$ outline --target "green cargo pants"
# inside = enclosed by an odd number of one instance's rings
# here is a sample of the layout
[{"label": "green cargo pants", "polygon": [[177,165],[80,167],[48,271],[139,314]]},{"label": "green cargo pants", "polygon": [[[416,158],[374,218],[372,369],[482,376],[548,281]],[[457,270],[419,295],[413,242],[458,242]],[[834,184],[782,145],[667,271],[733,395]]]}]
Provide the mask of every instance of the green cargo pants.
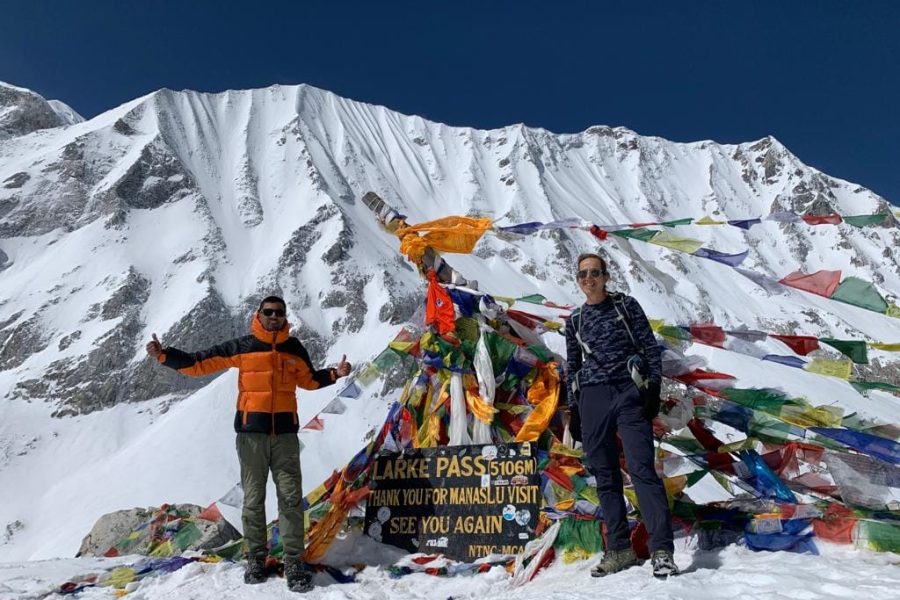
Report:
[{"label": "green cargo pants", "polygon": [[286,558],[300,556],[304,549],[304,521],[301,468],[299,453],[299,440],[296,434],[271,435],[262,433],[237,433],[236,444],[241,472],[241,479],[244,495],[242,518],[247,555],[267,555],[267,522],[265,512],[265,500],[268,475],[271,469],[277,493],[279,517],[279,528]]}]

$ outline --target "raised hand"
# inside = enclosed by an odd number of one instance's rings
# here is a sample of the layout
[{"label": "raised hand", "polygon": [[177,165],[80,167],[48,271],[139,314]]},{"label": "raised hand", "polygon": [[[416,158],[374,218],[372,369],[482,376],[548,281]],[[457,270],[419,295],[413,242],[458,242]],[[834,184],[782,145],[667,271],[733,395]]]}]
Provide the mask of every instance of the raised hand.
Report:
[{"label": "raised hand", "polygon": [[147,343],[146,348],[147,354],[156,360],[162,354],[163,348],[155,333],[153,332],[151,341]]},{"label": "raised hand", "polygon": [[338,377],[345,377],[349,375],[351,371],[352,365],[346,361],[346,355],[344,354],[341,360],[337,366],[336,370]]}]

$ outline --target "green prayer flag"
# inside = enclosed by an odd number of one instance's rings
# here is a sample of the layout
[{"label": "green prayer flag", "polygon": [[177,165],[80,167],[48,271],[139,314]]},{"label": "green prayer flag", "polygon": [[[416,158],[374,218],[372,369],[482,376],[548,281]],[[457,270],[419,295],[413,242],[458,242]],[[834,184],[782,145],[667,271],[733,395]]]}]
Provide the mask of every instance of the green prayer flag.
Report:
[{"label": "green prayer flag", "polygon": [[463,341],[472,341],[477,342],[479,331],[477,319],[470,317],[460,317],[455,323],[457,337]]},{"label": "green prayer flag", "polygon": [[831,297],[832,300],[837,300],[849,304],[880,313],[885,313],[888,309],[888,304],[875,287],[871,283],[856,277],[851,276],[844,279],[839,285]]},{"label": "green prayer flag", "polygon": [[681,327],[669,325],[665,325],[656,330],[661,336],[673,339],[688,341],[692,339],[690,332]]},{"label": "green prayer flag", "polygon": [[892,552],[900,552],[900,526],[891,523],[865,520],[859,522],[856,534],[857,543],[874,550]]},{"label": "green prayer flag", "polygon": [[641,241],[648,242],[658,235],[659,231],[643,228],[637,228],[633,229],[629,228],[630,229],[623,229],[610,232],[616,236],[624,238],[630,238],[637,239]]},{"label": "green prayer flag", "polygon": [[748,433],[761,441],[780,444],[790,440],[793,436],[802,438],[804,434],[804,429],[778,419],[760,412],[755,412],[748,426]]},{"label": "green prayer flag", "polygon": [[751,409],[758,410],[779,416],[784,405],[789,403],[796,404],[796,401],[790,399],[783,393],[777,390],[765,389],[752,389],[730,388],[723,391],[723,394],[726,399]]},{"label": "green prayer flag", "polygon": [[182,551],[186,549],[202,537],[202,533],[195,523],[187,522],[172,538],[173,545],[177,548]]},{"label": "green prayer flag", "polygon": [[852,225],[860,228],[871,225],[875,225],[883,223],[890,215],[887,213],[876,213],[878,214],[866,215],[846,216],[842,217],[844,221]]},{"label": "green prayer flag", "polygon": [[887,391],[893,393],[900,393],[900,386],[884,382],[869,381],[861,380],[852,380],[849,382],[858,392],[863,393],[872,390],[878,390]]},{"label": "green prayer flag", "polygon": [[819,341],[833,347],[852,360],[855,364],[868,364],[867,349],[867,345],[865,341],[845,340],[839,340],[828,338],[819,338]]},{"label": "green prayer flag", "polygon": [[483,333],[485,343],[490,355],[494,373],[499,374],[504,372],[517,346],[512,342],[493,332]]},{"label": "green prayer flag", "polygon": [[541,362],[546,363],[550,362],[554,358],[552,352],[548,348],[536,345],[528,345],[528,350],[538,358]]},{"label": "green prayer flag", "polygon": [[542,304],[547,298],[540,294],[533,294],[518,298],[515,300],[519,301],[536,304]]},{"label": "green prayer flag", "polygon": [[705,469],[701,469],[687,474],[687,487],[690,487],[694,485],[701,479],[707,475],[709,471]]},{"label": "green prayer flag", "polygon": [[564,550],[569,549],[581,549],[593,554],[603,550],[603,540],[598,522],[592,519],[577,519],[573,517],[566,517],[560,521],[560,527],[554,544],[555,548]]},{"label": "green prayer flag", "polygon": [[693,218],[684,218],[662,222],[660,224],[661,226],[672,227],[678,226],[689,225],[693,223]]},{"label": "green prayer flag", "polygon": [[373,364],[380,372],[384,372],[397,364],[401,361],[400,356],[394,351],[390,349],[385,349],[373,360]]}]

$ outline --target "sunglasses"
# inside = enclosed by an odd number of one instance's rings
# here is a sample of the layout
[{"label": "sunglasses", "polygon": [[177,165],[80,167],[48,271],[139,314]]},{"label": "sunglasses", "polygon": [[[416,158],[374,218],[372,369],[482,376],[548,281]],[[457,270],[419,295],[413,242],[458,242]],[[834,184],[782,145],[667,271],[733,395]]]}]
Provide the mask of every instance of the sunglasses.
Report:
[{"label": "sunglasses", "polygon": [[282,309],[265,308],[260,311],[264,316],[269,317],[285,317],[286,311]]},{"label": "sunglasses", "polygon": [[607,272],[594,268],[592,269],[586,269],[577,271],[576,276],[579,280],[585,279],[589,276],[592,278],[598,278],[602,275],[606,276]]}]

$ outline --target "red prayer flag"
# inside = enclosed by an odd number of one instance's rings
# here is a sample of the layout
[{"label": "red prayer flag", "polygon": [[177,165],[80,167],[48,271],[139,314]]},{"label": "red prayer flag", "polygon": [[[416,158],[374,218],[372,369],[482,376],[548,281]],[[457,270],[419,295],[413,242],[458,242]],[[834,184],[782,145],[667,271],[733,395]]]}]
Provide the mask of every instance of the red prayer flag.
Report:
[{"label": "red prayer flag", "polygon": [[832,224],[834,225],[842,223],[842,216],[836,213],[832,213],[827,215],[802,215],[801,218],[807,223],[811,225]]},{"label": "red prayer flag", "polygon": [[650,558],[650,554],[648,546],[649,538],[649,533],[643,521],[640,521],[636,527],[631,532],[631,545],[638,558],[646,560]]},{"label": "red prayer flag", "polygon": [[805,274],[799,271],[792,273],[779,281],[783,284],[791,287],[829,298],[833,295],[840,282],[841,272],[840,270],[833,271],[821,270],[811,274]]},{"label": "red prayer flag", "polygon": [[307,430],[311,430],[320,431],[324,430],[324,421],[320,417],[316,416],[301,429]]},{"label": "red prayer flag", "polygon": [[836,504],[830,504],[826,510],[822,518],[813,519],[812,523],[815,536],[836,543],[853,544],[853,533],[857,523],[858,519],[853,516],[853,512],[847,507]]},{"label": "red prayer flag", "polygon": [[213,522],[217,522],[223,518],[223,516],[218,508],[216,503],[214,501],[198,515],[198,518],[201,519]]},{"label": "red prayer flag", "polygon": [[718,395],[717,391],[724,387],[730,387],[730,382],[737,379],[733,376],[725,373],[711,372],[700,369],[673,377],[677,380],[687,385],[695,387],[713,395]]},{"label": "red prayer flag", "polygon": [[590,230],[590,233],[600,240],[605,241],[608,237],[608,232],[595,225],[593,225]]},{"label": "red prayer flag", "polygon": [[545,319],[529,313],[517,310],[509,309],[506,314],[510,318],[530,329],[534,330],[537,325],[543,323]]},{"label": "red prayer flag", "polygon": [[717,439],[713,433],[699,420],[695,418],[688,421],[687,425],[694,436],[706,450],[714,452],[718,451],[718,448],[724,444],[721,441]]},{"label": "red prayer flag", "polygon": [[713,324],[692,324],[690,327],[690,332],[695,341],[712,346],[723,348],[726,337],[724,331],[719,327]]},{"label": "red prayer flag", "polygon": [[788,346],[796,353],[804,357],[812,351],[820,348],[817,337],[807,336],[777,335],[771,334],[768,336],[778,340],[784,343]]}]

